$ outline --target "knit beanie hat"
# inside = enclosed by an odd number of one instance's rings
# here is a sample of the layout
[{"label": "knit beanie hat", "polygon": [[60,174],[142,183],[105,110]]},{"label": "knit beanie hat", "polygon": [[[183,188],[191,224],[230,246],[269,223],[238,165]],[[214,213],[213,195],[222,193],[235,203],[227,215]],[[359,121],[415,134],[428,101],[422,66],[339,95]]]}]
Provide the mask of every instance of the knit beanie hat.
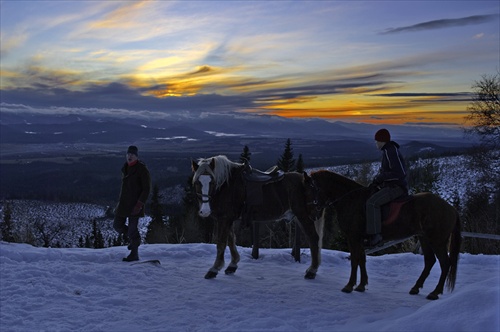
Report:
[{"label": "knit beanie hat", "polygon": [[138,148],[135,146],[132,145],[128,147],[127,154],[129,153],[138,156]]},{"label": "knit beanie hat", "polygon": [[375,140],[379,142],[389,142],[391,139],[389,131],[386,129],[381,129],[377,131],[375,135]]}]

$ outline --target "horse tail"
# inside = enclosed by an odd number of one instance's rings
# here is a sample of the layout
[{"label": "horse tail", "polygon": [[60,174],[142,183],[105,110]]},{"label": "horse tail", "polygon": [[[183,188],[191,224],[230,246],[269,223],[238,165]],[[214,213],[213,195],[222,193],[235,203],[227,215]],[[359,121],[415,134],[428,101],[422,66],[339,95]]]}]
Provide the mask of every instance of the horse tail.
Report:
[{"label": "horse tail", "polygon": [[454,228],[451,235],[450,247],[450,251],[449,255],[450,259],[450,268],[447,279],[447,288],[450,292],[454,290],[457,272],[459,256],[462,241],[461,230],[461,222],[457,212],[456,216],[456,220]]}]

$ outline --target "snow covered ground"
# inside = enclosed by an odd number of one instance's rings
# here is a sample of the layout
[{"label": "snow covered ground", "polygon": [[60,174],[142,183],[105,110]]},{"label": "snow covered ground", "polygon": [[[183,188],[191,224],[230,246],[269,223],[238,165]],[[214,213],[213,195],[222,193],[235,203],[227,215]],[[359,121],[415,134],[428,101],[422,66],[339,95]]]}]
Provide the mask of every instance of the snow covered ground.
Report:
[{"label": "snow covered ground", "polygon": [[418,277],[423,266],[423,257],[410,253],[368,257],[369,286],[365,293],[344,294],[339,290],[347,283],[350,267],[347,252],[322,250],[323,262],[315,280],[304,280],[303,275],[310,262],[309,250],[303,250],[301,263],[294,262],[289,249],[261,249],[261,259],[253,260],[250,256],[250,248],[239,248],[242,258],[235,276],[227,276],[223,272],[211,281],[203,278],[215,258],[215,244],[164,244],[144,245],[140,247],[141,259],[161,259],[161,265],[127,263],[120,261],[128,251],[124,246],[101,249],[67,248],[41,248],[28,245],[0,242],[0,324],[2,332],[17,331],[305,331],[500,331],[500,256],[461,254],[455,291],[451,293],[445,291],[438,301],[429,301],[424,297],[436,286],[440,266],[435,266],[420,294],[411,296],[408,292]]}]

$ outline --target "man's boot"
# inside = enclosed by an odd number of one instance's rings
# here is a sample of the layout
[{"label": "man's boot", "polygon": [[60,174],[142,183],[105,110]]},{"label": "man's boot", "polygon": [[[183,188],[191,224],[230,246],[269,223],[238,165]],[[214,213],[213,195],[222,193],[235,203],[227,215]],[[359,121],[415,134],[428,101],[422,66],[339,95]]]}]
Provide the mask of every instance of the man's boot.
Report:
[{"label": "man's boot", "polygon": [[137,261],[139,260],[138,251],[138,247],[134,247],[136,248],[132,248],[130,253],[127,257],[123,258],[123,261],[131,262],[132,261]]}]

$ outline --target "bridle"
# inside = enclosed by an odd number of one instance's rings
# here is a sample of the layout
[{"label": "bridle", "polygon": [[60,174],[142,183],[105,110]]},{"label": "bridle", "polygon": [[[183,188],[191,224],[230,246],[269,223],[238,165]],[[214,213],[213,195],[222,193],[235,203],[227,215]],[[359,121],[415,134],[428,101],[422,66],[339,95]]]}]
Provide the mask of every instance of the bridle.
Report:
[{"label": "bridle", "polygon": [[[211,197],[212,199],[213,189],[213,183],[214,179],[213,175],[208,172],[204,171],[206,172],[199,174],[197,178],[194,183],[199,183],[200,186],[203,187],[208,184],[209,188],[207,194],[204,194],[202,189],[199,193],[197,189],[195,186],[196,195],[201,204],[208,203],[210,203]],[[209,176],[211,180],[207,183],[203,183],[199,180],[201,176]]]},{"label": "bridle", "polygon": [[[308,186],[310,187],[313,194],[313,198],[311,201],[307,201],[306,203],[308,210],[313,210],[318,213],[322,211],[324,208],[324,206],[321,206],[319,202],[319,192],[320,190],[315,181],[311,177],[311,181],[308,182]],[[309,215],[309,219],[314,221],[313,215]]]}]

